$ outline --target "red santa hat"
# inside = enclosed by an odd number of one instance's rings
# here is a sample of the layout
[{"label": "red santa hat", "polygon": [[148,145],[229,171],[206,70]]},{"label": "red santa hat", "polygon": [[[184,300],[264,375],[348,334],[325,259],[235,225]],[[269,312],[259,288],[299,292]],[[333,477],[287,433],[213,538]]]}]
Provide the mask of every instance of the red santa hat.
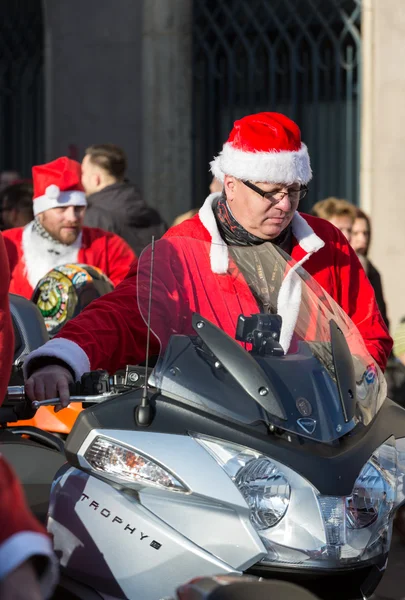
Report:
[{"label": "red santa hat", "polygon": [[226,174],[231,175],[242,180],[288,184],[296,182],[303,184],[308,183],[312,177],[309,155],[307,148],[301,141],[301,135],[299,127],[290,119],[283,114],[272,112],[263,112],[247,116],[235,122],[229,137],[218,156],[210,163],[211,171],[216,178],[223,182]]},{"label": "red santa hat", "polygon": [[35,216],[49,209],[60,207],[73,206],[86,206],[87,204],[85,193],[81,181],[81,166],[78,162],[66,157],[62,157],[43,165],[34,166],[32,169],[34,192],[33,199],[33,210]]}]

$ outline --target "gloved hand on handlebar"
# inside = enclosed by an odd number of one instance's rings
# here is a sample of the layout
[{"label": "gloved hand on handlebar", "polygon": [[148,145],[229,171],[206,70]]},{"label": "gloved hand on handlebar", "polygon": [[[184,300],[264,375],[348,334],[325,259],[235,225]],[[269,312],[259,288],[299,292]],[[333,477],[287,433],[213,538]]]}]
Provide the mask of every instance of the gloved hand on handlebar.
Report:
[{"label": "gloved hand on handlebar", "polygon": [[27,395],[32,401],[36,400],[40,401],[52,398],[60,397],[60,406],[55,408],[55,412],[68,406],[70,401],[70,396],[69,385],[74,382],[73,376],[69,369],[59,365],[48,365],[33,372],[26,381],[25,386]]}]

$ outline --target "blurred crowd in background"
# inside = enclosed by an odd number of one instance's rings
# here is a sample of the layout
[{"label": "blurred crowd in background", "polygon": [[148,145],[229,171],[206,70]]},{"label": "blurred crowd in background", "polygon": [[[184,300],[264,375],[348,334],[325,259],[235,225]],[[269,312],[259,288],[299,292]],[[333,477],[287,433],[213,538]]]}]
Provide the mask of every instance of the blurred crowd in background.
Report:
[{"label": "blurred crowd in background", "polygon": [[[126,179],[127,159],[124,150],[113,144],[93,145],[87,149],[81,164],[82,174],[82,184],[88,200],[84,218],[84,226],[97,227],[114,233],[122,237],[138,257],[154,236],[156,240],[163,235],[170,225],[177,225],[186,219],[190,218],[198,212],[198,206],[179,216],[170,224],[166,223],[155,208],[150,207],[143,201],[139,189]],[[362,265],[373,287],[379,308],[387,327],[390,328],[383,286],[383,278],[369,258],[369,251],[372,238],[372,226],[369,216],[344,198],[329,197],[316,202],[310,211],[313,215],[328,220],[340,230],[348,240]],[[2,231],[18,227],[24,227],[35,219],[33,211],[33,185],[31,180],[23,179],[17,171],[5,171],[0,174],[0,226]],[[387,366],[386,375],[389,397],[405,406],[405,314],[398,326],[391,330],[394,340],[394,349]],[[222,184],[214,176],[207,193],[222,192]]]}]

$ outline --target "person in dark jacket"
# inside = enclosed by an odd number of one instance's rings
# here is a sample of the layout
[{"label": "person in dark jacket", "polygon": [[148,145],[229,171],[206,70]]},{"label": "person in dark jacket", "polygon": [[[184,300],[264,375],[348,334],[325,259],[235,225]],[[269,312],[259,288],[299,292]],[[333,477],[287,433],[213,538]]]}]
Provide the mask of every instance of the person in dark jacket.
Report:
[{"label": "person in dark jacket", "polygon": [[350,243],[358,256],[365,270],[375,292],[376,300],[382,316],[388,328],[389,322],[387,314],[386,304],[383,292],[381,277],[378,271],[368,258],[368,253],[371,240],[371,223],[369,217],[361,210],[356,208],[356,217],[353,224]]},{"label": "person in dark jacket", "polygon": [[84,224],[89,227],[95,227],[116,233],[126,241],[138,256],[141,252],[151,241],[153,235],[157,240],[165,233],[167,227],[157,210],[149,206],[143,201],[137,188],[125,180],[127,161],[124,151],[114,144],[91,145],[86,151],[82,164],[82,183],[86,193],[88,205],[84,220]]}]

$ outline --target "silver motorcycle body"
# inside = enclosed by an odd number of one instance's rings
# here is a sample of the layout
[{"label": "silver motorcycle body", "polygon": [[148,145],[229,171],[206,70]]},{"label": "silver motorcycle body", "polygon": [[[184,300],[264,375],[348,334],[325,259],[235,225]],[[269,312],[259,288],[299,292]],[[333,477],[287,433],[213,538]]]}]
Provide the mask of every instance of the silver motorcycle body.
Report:
[{"label": "silver motorcycle body", "polygon": [[[355,598],[372,594],[382,576],[389,551],[394,513],[404,502],[405,411],[385,398],[385,380],[354,325],[343,311],[305,271],[273,247],[239,249],[232,262],[229,296],[223,279],[214,279],[228,313],[223,324],[217,313],[188,295],[193,283],[190,264],[209,261],[211,246],[194,240],[168,239],[145,251],[139,261],[138,308],[161,350],[149,377],[148,395],[139,387],[81,412],[64,448],[69,462],[59,471],[52,487],[48,523],[64,575],[93,588],[101,598],[156,600],[173,597],[178,586],[194,577],[246,573],[300,583],[323,598]],[[246,286],[259,259],[268,284],[263,298]],[[279,278],[278,287],[269,285]]]}]

